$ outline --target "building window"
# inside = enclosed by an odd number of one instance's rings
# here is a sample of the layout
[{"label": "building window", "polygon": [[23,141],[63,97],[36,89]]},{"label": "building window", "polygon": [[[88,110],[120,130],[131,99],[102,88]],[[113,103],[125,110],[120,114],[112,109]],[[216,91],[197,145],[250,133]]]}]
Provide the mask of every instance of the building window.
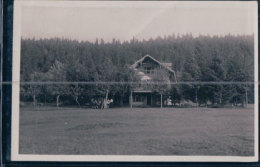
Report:
[{"label": "building window", "polygon": [[152,67],[144,67],[144,72],[147,74],[153,74],[154,72],[154,68]]},{"label": "building window", "polygon": [[142,96],[138,95],[135,95],[134,98],[134,102],[142,102],[143,100]]}]

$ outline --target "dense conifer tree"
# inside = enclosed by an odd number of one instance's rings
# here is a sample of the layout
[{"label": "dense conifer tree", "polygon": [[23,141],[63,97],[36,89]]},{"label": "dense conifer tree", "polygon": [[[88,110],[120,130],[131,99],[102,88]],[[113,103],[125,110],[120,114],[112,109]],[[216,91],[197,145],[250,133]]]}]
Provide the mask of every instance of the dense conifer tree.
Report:
[{"label": "dense conifer tree", "polygon": [[[96,96],[107,97],[112,97],[118,99],[117,103],[122,105],[123,101],[123,97],[129,94],[130,87],[134,87],[134,85],[126,84],[136,80],[133,74],[129,68],[129,66],[142,57],[149,54],[159,61],[172,63],[177,76],[177,82],[223,82],[227,81],[242,82],[254,81],[254,42],[253,35],[243,35],[235,36],[229,35],[220,37],[218,36],[202,36],[194,37],[190,34],[182,35],[172,35],[141,41],[134,38],[129,41],[120,41],[115,39],[111,42],[106,42],[102,39],[97,39],[94,43],[86,41],[81,42],[73,40],[56,38],[48,39],[22,39],[21,44],[21,81],[38,81],[37,76],[41,76],[39,80],[46,81],[63,81],[120,82],[125,84],[112,85],[114,84],[92,84],[50,85],[40,88],[30,85],[22,85],[21,90],[29,96],[24,96],[24,100],[33,99],[28,97],[44,95],[49,97],[49,101],[56,102],[59,107],[60,96],[67,94],[71,96],[77,105],[80,105],[89,99]],[[253,85],[237,84],[224,85],[204,84],[184,84],[180,85],[174,85],[170,91],[175,103],[179,103],[183,100],[189,100],[201,104],[205,104],[209,102],[213,104],[222,104],[233,103],[234,105],[252,103],[253,101]]]}]

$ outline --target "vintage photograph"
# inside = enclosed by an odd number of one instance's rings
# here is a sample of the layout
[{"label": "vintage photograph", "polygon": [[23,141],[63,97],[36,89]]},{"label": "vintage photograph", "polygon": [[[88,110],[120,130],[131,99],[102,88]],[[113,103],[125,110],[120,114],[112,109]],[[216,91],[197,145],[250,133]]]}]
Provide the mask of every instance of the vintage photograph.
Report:
[{"label": "vintage photograph", "polygon": [[169,161],[182,160],[177,157],[185,157],[188,162],[193,156],[200,157],[202,161],[207,161],[206,157],[212,157],[210,161],[219,161],[225,156],[244,161],[253,161],[258,159],[258,96],[257,83],[258,79],[257,38],[257,2],[223,1],[195,1],[191,2],[169,1],[32,1],[18,0],[14,4],[14,56],[13,72],[19,73],[13,77],[17,83],[13,88],[13,99],[18,100],[12,110],[14,131],[12,140],[14,157],[23,157],[27,160],[36,155],[42,160],[47,155],[56,157],[64,154],[64,158],[77,155],[96,156],[102,160],[102,156],[124,157],[125,161],[129,160],[127,156],[142,156],[153,159],[167,157]]}]

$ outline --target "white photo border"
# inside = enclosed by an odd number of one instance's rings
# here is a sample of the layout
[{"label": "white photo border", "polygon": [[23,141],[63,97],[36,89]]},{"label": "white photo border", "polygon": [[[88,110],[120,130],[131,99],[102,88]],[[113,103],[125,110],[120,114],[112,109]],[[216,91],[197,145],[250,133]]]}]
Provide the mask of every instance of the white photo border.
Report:
[{"label": "white photo border", "polygon": [[[104,162],[102,161],[110,162],[114,161],[121,162],[258,162],[259,151],[258,140],[259,142],[258,135],[258,86],[258,24],[257,1],[249,1],[245,2],[239,1],[227,1],[209,2],[218,4],[223,3],[255,3],[255,15],[254,52],[254,90],[255,94],[254,98],[255,102],[254,107],[254,156],[157,156],[113,155],[51,155],[23,154],[19,154],[19,117],[20,87],[20,64],[21,30],[21,24],[22,10],[23,6],[51,6],[56,5],[66,7],[82,6],[82,3],[92,6],[96,6],[100,5],[104,7],[109,4],[115,6],[120,7],[121,1],[87,1],[89,3],[85,3],[86,1],[70,1],[66,0],[62,1],[38,0],[39,1],[14,0],[13,39],[13,45],[12,82],[12,100],[11,145],[11,161],[45,161],[80,162]],[[194,1],[186,1],[182,2],[174,1],[153,1],[155,8],[157,3],[198,3]],[[150,1],[134,1],[137,3],[145,3]],[[203,4],[205,2],[201,1],[199,3]],[[129,1],[124,1],[125,3],[129,3]]]}]

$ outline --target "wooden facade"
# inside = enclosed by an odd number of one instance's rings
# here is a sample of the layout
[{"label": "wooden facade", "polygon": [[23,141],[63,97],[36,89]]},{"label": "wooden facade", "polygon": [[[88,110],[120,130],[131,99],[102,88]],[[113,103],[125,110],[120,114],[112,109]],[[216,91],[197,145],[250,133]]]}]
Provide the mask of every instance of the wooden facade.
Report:
[{"label": "wooden facade", "polygon": [[175,73],[171,68],[171,63],[162,63],[155,59],[149,55],[147,55],[142,58],[134,63],[130,68],[134,70],[136,75],[139,80],[139,85],[132,89],[129,98],[129,103],[131,108],[134,107],[163,107],[164,101],[165,103],[165,98],[166,94],[154,89],[153,84],[150,83],[154,82],[154,80],[159,70],[163,72],[164,76],[165,74],[164,80],[170,85],[171,82],[177,82]]}]

